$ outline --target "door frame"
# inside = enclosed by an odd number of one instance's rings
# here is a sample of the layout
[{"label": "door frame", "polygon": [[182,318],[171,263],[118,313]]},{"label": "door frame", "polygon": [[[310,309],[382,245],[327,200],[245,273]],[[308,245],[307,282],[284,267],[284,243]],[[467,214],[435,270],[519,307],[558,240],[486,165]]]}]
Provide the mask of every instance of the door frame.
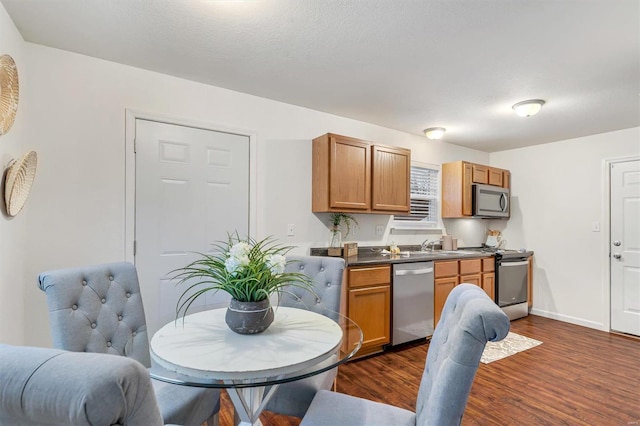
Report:
[{"label": "door frame", "polygon": [[124,234],[124,260],[135,264],[134,248],[135,232],[135,199],[136,177],[135,144],[136,119],[141,119],[168,124],[240,135],[249,137],[249,234],[253,236],[257,235],[257,141],[256,131],[250,130],[233,128],[215,123],[205,122],[184,118],[153,113],[127,108],[125,113],[125,202],[124,221],[125,225]]},{"label": "door frame", "polygon": [[626,156],[624,157],[607,158],[603,160],[602,213],[602,222],[604,226],[601,227],[602,235],[601,242],[602,264],[602,282],[606,284],[603,287],[603,309],[604,315],[603,330],[611,332],[611,266],[610,257],[611,233],[610,229],[611,225],[611,184],[610,165],[618,163],[640,160],[640,156]]}]

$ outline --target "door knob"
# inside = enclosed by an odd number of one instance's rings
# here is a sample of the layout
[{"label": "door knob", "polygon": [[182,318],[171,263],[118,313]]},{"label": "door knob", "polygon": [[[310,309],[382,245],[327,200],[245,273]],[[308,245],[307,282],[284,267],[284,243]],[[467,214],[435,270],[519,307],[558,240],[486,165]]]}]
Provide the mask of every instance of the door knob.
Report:
[{"label": "door knob", "polygon": [[614,253],[613,256],[616,259],[621,259],[621,254],[619,253]]},{"label": "door knob", "polygon": [[614,247],[615,246],[619,246],[621,245],[621,241],[616,240],[616,241],[613,242]]}]

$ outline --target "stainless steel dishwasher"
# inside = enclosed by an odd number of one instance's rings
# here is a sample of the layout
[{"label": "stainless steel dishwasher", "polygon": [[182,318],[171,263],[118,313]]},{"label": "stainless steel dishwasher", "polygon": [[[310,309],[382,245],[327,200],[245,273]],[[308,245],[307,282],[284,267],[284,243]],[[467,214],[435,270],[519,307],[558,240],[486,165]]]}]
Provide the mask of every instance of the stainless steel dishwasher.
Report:
[{"label": "stainless steel dishwasher", "polygon": [[434,329],[434,273],[433,262],[417,262],[415,263],[393,264],[393,308],[392,331],[392,346],[407,342],[432,336]]}]

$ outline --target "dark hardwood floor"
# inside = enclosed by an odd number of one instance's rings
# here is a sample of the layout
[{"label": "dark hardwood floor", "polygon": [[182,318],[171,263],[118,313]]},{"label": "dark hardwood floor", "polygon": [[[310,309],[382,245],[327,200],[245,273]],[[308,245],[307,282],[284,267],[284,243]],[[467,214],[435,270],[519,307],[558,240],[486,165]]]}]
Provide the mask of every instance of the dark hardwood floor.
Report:
[{"label": "dark hardwood floor", "polygon": [[[640,425],[640,340],[599,331],[541,317],[531,315],[512,322],[511,331],[543,342],[543,344],[510,357],[479,367],[471,392],[462,425]],[[423,343],[369,358],[351,362],[339,368],[337,391],[414,410],[415,402],[429,344]],[[265,426],[291,426],[299,424],[300,419],[264,412],[261,419]],[[223,395],[220,426],[232,426],[233,408],[227,396]]]}]

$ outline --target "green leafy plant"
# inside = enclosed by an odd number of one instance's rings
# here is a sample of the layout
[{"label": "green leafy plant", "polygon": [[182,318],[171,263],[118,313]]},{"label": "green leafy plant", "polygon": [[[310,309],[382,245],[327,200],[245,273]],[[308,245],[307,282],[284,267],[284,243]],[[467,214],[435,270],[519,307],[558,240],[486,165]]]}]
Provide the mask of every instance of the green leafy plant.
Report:
[{"label": "green leafy plant", "polygon": [[313,281],[307,276],[300,273],[284,272],[287,262],[284,255],[294,247],[278,245],[271,236],[259,241],[249,237],[242,239],[237,234],[229,234],[228,241],[221,241],[213,243],[215,254],[197,253],[201,257],[186,266],[170,272],[171,278],[179,280],[177,285],[188,285],[176,304],[176,318],[185,315],[194,301],[199,297],[209,292],[225,291],[233,298],[242,302],[257,302],[269,298],[272,294],[286,292],[285,288],[289,286],[302,287],[313,293]]},{"label": "green leafy plant", "polygon": [[351,232],[351,228],[358,226],[358,222],[356,220],[351,214],[345,213],[332,213],[330,217],[334,230],[336,230],[343,222],[347,228],[346,236]]}]

